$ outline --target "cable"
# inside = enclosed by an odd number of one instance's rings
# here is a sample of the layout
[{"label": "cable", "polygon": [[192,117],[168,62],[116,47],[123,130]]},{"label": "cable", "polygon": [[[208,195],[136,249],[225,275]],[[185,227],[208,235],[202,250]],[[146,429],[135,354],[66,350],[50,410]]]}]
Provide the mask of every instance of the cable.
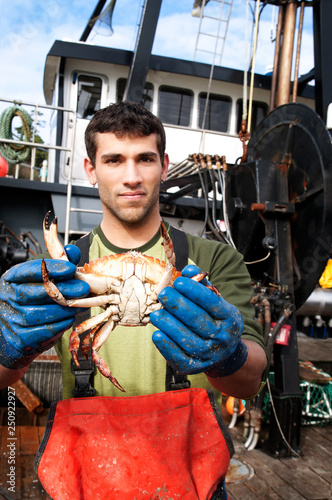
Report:
[{"label": "cable", "polygon": [[208,194],[204,182],[202,174],[200,171],[200,167],[201,166],[197,165],[197,170],[200,180],[204,198],[205,204],[205,211],[204,224],[202,230],[200,234],[200,237],[202,237],[206,229],[206,226],[208,221],[209,211]]},{"label": "cable", "polygon": [[254,264],[265,261],[266,260],[270,257],[271,253],[270,250],[267,255],[264,257],[260,259],[253,261],[249,262],[245,262],[246,265]]},{"label": "cable", "polygon": [[223,192],[222,202],[223,206],[223,213],[226,230],[227,239],[230,241],[231,246],[233,246],[236,250],[236,246],[233,240],[231,233],[230,223],[229,221],[227,208],[225,184],[226,184],[225,179],[226,172],[223,169],[221,174],[223,182],[224,189]]},{"label": "cable", "polygon": [[302,456],[294,450],[290,445],[286,439],[284,434],[281,428],[277,415],[272,396],[272,394],[269,380],[267,377],[267,385],[270,396],[271,405],[274,415],[277,425],[283,440],[285,443],[290,452],[294,454],[294,455],[299,458]]}]

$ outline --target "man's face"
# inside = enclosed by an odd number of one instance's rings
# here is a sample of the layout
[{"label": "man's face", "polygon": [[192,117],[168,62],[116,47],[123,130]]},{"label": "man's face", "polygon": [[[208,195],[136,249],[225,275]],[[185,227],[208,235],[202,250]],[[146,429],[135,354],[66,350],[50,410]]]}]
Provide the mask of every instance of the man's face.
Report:
[{"label": "man's face", "polygon": [[97,144],[95,168],[88,159],[85,163],[85,169],[91,183],[98,183],[99,192],[102,204],[108,215],[114,217],[127,225],[139,225],[147,221],[153,216],[159,215],[159,188],[161,179],[165,179],[168,167],[168,159],[167,154],[162,166],[157,146],[157,134],[141,137],[132,137],[126,136],[119,138],[113,133],[103,133],[96,136]]}]

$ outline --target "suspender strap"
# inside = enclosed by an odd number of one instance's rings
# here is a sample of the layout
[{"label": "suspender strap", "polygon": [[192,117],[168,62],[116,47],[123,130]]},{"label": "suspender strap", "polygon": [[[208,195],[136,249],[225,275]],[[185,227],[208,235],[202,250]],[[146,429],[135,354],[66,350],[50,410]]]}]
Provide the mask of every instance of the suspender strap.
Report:
[{"label": "suspender strap", "polygon": [[188,254],[189,254],[187,237],[184,232],[170,225],[171,229],[171,237],[174,248],[176,259],[176,268],[180,273],[184,267],[188,264]]},{"label": "suspender strap", "polygon": [[[85,397],[94,396],[96,392],[93,386],[94,378],[94,371],[95,367],[90,352],[88,354],[88,360],[86,360],[79,347],[78,355],[79,367],[71,359],[71,370],[75,377],[75,387],[72,392],[73,397]],[[81,258],[78,266],[82,266],[89,261],[90,232],[75,242],[81,252]],[[88,309],[77,316],[73,328],[74,328],[90,317],[90,309]]]},{"label": "suspender strap", "polygon": [[88,233],[76,241],[76,246],[80,249],[81,255],[80,262],[79,260],[78,266],[83,266],[84,264],[89,262],[89,257],[90,237],[91,233]]},{"label": "suspender strap", "polygon": [[[184,232],[172,226],[171,227],[171,236],[174,248],[176,259],[176,269],[181,272],[183,268],[187,265],[188,261],[188,243],[186,235]],[[187,376],[181,374],[176,371],[167,363],[166,369],[165,388],[166,391],[171,391],[175,390],[186,389],[190,387],[190,381],[185,377]]]},{"label": "suspender strap", "polygon": [[188,389],[191,385],[190,381],[186,378],[186,376],[179,373],[175,370],[167,363],[166,366],[165,389],[165,391],[171,391],[184,389]]}]

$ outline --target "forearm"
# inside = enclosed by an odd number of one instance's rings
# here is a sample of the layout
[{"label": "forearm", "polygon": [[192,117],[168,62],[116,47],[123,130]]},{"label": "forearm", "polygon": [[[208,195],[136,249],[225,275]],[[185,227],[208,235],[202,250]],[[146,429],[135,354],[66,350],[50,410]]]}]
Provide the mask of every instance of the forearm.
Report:
[{"label": "forearm", "polygon": [[28,370],[29,366],[27,366],[23,368],[17,369],[12,369],[6,368],[0,365],[0,389],[6,388],[7,387],[13,384],[22,378],[27,371]]},{"label": "forearm", "polygon": [[253,341],[248,340],[244,340],[248,350],[248,356],[243,366],[237,371],[231,375],[218,378],[207,377],[211,384],[219,391],[231,396],[243,399],[249,398],[257,392],[260,386],[262,376],[267,364],[266,354],[260,345]]}]

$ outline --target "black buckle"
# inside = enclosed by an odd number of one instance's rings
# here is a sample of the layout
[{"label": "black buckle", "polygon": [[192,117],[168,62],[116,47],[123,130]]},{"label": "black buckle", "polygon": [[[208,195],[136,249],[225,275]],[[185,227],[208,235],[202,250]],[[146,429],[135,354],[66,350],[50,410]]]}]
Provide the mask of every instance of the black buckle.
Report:
[{"label": "black buckle", "polygon": [[80,364],[79,368],[72,359],[71,362],[71,371],[75,377],[75,387],[72,391],[73,397],[91,397],[95,395],[96,391],[93,386],[94,364],[92,359],[85,360],[79,359]]},{"label": "black buckle", "polygon": [[191,384],[190,382],[185,375],[183,375],[177,372],[167,363],[167,366],[165,382],[165,390],[168,391],[186,389],[190,388]]}]

